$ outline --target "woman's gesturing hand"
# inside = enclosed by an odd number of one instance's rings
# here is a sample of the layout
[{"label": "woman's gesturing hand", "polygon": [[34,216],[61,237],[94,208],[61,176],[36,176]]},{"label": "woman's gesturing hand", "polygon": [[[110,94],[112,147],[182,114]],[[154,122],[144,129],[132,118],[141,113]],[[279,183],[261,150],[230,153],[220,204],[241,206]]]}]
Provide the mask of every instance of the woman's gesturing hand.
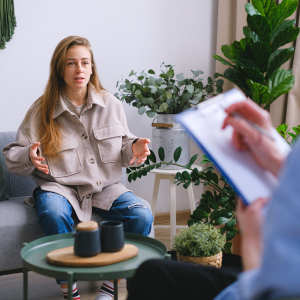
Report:
[{"label": "woman's gesturing hand", "polygon": [[29,152],[30,159],[34,166],[39,170],[45,173],[46,174],[50,173],[49,172],[48,166],[41,163],[41,161],[43,161],[46,159],[40,156],[39,155],[39,148],[40,142],[36,142],[32,144],[30,148],[30,154]]},{"label": "woman's gesturing hand", "polygon": [[150,139],[144,138],[139,138],[132,146],[133,156],[132,161],[131,159],[130,164],[132,164],[136,161],[137,163],[141,163],[145,161],[150,154],[150,149],[149,151],[148,144],[150,143]]},{"label": "woman's gesturing hand", "polygon": [[279,151],[275,142],[264,136],[250,125],[243,119],[236,118],[231,114],[237,113],[252,122],[258,125],[267,131],[272,135],[273,127],[271,118],[269,113],[261,108],[252,101],[248,100],[236,103],[224,110],[228,115],[225,119],[223,125],[223,129],[229,125],[233,127],[233,131],[232,142],[236,149],[241,151],[248,150],[259,166],[271,172],[276,176],[278,173],[286,157]]}]

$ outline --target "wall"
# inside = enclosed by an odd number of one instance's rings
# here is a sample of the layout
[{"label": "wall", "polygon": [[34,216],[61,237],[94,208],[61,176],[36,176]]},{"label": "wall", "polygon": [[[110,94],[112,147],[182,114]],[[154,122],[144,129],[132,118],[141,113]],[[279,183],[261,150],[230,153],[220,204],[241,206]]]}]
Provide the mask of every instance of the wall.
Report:
[{"label": "wall", "polygon": [[[215,66],[212,56],[215,52],[215,46],[217,22],[217,0],[154,0],[150,1],[140,0],[84,0],[42,0],[15,0],[15,9],[17,21],[17,26],[14,36],[5,49],[0,51],[0,96],[1,108],[0,131],[11,131],[17,129],[30,105],[43,93],[49,73],[49,63],[55,47],[60,40],[69,35],[79,35],[88,38],[91,43],[102,83],[106,89],[113,93],[117,91],[115,83],[123,77],[126,78],[132,69],[138,72],[152,68],[157,72],[162,62],[173,65],[176,73],[184,73],[186,77],[191,75],[190,70],[203,69],[205,78],[213,75]],[[140,116],[135,108],[124,104],[130,130],[136,135],[142,137],[151,137],[151,120],[146,115]],[[150,173],[148,176],[127,185],[139,196],[151,201],[154,178]],[[157,212],[165,212],[169,210],[169,204],[166,200],[169,196],[167,181],[163,182],[159,194]],[[188,209],[187,193],[181,186],[178,190],[178,210]],[[201,188],[195,188],[196,200],[201,196]],[[192,154],[200,152],[193,144],[191,148]]]}]

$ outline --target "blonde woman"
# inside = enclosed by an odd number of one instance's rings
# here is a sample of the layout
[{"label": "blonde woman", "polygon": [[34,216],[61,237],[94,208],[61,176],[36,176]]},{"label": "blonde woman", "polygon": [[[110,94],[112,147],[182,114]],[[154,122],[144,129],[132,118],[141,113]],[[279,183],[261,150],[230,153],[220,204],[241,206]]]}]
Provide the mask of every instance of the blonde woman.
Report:
[{"label": "blonde woman", "polygon": [[[93,209],[106,220],[119,220],[123,222],[125,231],[148,235],[150,231],[153,218],[151,213],[141,201],[120,183],[122,172],[122,167],[136,166],[144,162],[150,153],[148,147],[149,139],[138,138],[129,132],[125,115],[121,102],[103,88],[100,82],[89,41],[84,38],[76,36],[71,36],[62,40],[57,46],[51,59],[49,79],[44,94],[31,106],[18,130],[16,142],[5,147],[3,151],[6,158],[6,165],[9,172],[22,176],[31,176],[37,185],[33,193],[33,198],[27,201],[30,206],[35,204],[40,224],[46,236],[56,234],[71,232],[74,223],[72,213],[76,213],[79,220],[84,221],[90,220]],[[96,299],[112,299],[114,290],[113,283],[105,281]],[[57,279],[58,284],[60,284],[66,300],[68,288],[66,281]],[[73,288],[73,299],[80,299],[75,283]]]}]

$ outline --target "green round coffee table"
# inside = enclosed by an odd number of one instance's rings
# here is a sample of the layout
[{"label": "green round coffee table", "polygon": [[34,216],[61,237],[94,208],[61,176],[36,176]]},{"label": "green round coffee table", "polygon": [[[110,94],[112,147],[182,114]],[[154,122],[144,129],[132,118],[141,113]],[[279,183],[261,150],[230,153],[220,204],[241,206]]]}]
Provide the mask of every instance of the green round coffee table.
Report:
[{"label": "green round coffee table", "polygon": [[[28,271],[32,271],[50,277],[63,279],[68,281],[68,285],[71,286],[74,281],[114,280],[114,283],[117,288],[117,280],[123,278],[132,277],[135,271],[140,265],[140,264],[149,259],[170,258],[170,257],[164,244],[157,240],[137,234],[129,233],[125,233],[125,243],[133,244],[138,247],[138,255],[135,257],[128,260],[107,266],[82,268],[76,267],[67,267],[51,265],[47,260],[46,256],[49,251],[74,245],[74,239],[72,233],[66,233],[46,237],[38,239],[30,243],[25,245],[21,251],[21,255],[23,262],[23,299],[28,300]],[[72,289],[69,288],[68,299],[72,299]],[[115,289],[114,299],[118,299],[118,288]]]}]

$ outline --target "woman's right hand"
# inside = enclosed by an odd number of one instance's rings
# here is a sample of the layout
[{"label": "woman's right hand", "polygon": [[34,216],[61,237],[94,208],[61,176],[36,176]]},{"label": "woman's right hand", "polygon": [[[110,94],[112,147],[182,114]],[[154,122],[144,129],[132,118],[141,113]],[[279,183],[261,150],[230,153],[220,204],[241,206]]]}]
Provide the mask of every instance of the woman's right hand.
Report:
[{"label": "woman's right hand", "polygon": [[49,172],[48,166],[41,163],[41,161],[45,161],[45,158],[39,156],[39,148],[40,142],[36,142],[31,145],[29,154],[30,158],[31,161],[36,168],[41,171],[45,173],[46,174],[50,173]]}]

